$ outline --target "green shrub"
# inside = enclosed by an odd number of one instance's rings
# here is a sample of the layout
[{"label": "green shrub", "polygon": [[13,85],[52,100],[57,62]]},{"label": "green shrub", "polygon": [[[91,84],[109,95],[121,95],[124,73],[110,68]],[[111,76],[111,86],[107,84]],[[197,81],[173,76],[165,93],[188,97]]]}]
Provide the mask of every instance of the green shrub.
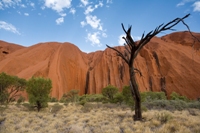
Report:
[{"label": "green shrub", "polygon": [[27,112],[28,111],[34,111],[34,109],[35,107],[28,103],[22,103],[22,106],[24,106]]},{"label": "green shrub", "polygon": [[90,110],[96,109],[101,107],[99,106],[103,105],[100,103],[96,103],[88,102],[86,103],[85,103],[83,107],[80,109],[85,113],[92,111]]},{"label": "green shrub", "polygon": [[65,92],[59,101],[61,103],[66,103],[67,99],[66,101],[66,95]]},{"label": "green shrub", "polygon": [[148,92],[144,92],[140,93],[141,97],[141,101],[143,102],[147,101],[162,100],[166,100],[167,99],[164,92],[154,92],[150,91]]},{"label": "green shrub", "polygon": [[158,119],[162,124],[167,122],[172,119],[172,118],[171,114],[170,114],[166,112],[163,112],[156,114],[157,121]]},{"label": "green shrub", "polygon": [[83,95],[79,97],[79,101],[86,100],[88,102],[102,102],[106,100],[106,98],[101,94],[85,94],[87,95]]},{"label": "green shrub", "polygon": [[200,102],[198,101],[192,101],[194,102],[189,102],[188,104],[188,108],[193,108],[200,109]]},{"label": "green shrub", "polygon": [[67,103],[71,102],[74,103],[78,101],[79,99],[79,95],[78,97],[79,90],[74,89],[70,90],[68,93],[64,93],[62,97],[59,102],[63,103]]},{"label": "green shrub", "polygon": [[57,102],[56,104],[54,104],[51,108],[50,112],[52,113],[56,113],[60,111],[63,107],[63,106],[58,104]]},{"label": "green shrub", "polygon": [[46,79],[41,77],[32,77],[32,78],[28,80],[27,85],[26,91],[28,94],[29,103],[35,107],[37,107],[37,111],[39,112],[41,108],[47,107],[49,105],[47,104],[49,100],[49,95],[51,91],[52,85],[52,83],[50,79]]},{"label": "green shrub", "polygon": [[21,95],[17,101],[18,104],[20,104],[25,101],[25,98],[22,96]]},{"label": "green shrub", "polygon": [[134,106],[134,102],[130,88],[130,86],[124,86],[122,90],[122,96],[123,94],[125,104],[132,106]]},{"label": "green shrub", "polygon": [[147,107],[142,105],[141,108],[142,111],[144,112],[148,111]]},{"label": "green shrub", "polygon": [[108,86],[102,89],[102,95],[109,99],[111,102],[113,99],[115,94],[119,91],[118,88],[114,87],[116,86],[109,85]]},{"label": "green shrub", "polygon": [[87,102],[84,98],[83,100],[79,101],[79,104],[84,106]]},{"label": "green shrub", "polygon": [[177,110],[183,110],[187,108],[188,108],[188,104],[184,101],[180,100],[169,100],[170,105],[171,105]]},{"label": "green shrub", "polygon": [[189,102],[190,101],[186,96],[182,96],[179,94],[175,92],[172,92],[170,96],[170,99],[173,100],[183,100],[181,101]]},{"label": "green shrub", "polygon": [[124,99],[124,95],[123,97],[122,93],[118,93],[114,95],[114,98],[112,102],[115,103],[119,103],[121,105]]},{"label": "green shrub", "polygon": [[26,87],[26,80],[21,78],[19,78],[16,76],[11,76],[3,72],[1,73],[0,74],[0,103],[3,104],[9,104],[7,103],[15,101],[15,99],[19,93],[17,92],[23,91]]},{"label": "green shrub", "polygon": [[58,100],[54,97],[50,97],[49,102],[58,102]]},{"label": "green shrub", "polygon": [[168,100],[156,100],[152,101],[146,101],[141,104],[143,105],[149,109],[170,109],[170,110],[175,108],[173,107],[171,107]]}]

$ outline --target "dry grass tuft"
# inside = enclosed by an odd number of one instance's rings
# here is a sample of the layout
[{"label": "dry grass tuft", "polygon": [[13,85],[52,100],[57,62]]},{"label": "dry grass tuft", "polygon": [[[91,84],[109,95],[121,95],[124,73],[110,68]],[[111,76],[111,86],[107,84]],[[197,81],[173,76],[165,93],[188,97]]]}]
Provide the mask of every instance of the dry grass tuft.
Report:
[{"label": "dry grass tuft", "polygon": [[9,105],[7,109],[4,110],[4,112],[0,113],[0,121],[6,118],[4,121],[0,122],[0,133],[7,133],[11,132],[16,133],[55,133],[93,133],[132,133],[178,133],[200,133],[200,111],[196,109],[171,112],[163,110],[150,110],[143,113],[144,120],[141,122],[134,122],[132,118],[133,112],[129,109],[122,107],[110,104],[105,105],[98,103],[99,104],[94,103],[86,104],[84,107],[80,105],[72,105],[74,104],[65,105],[58,103],[51,103],[48,108],[44,109],[40,112],[26,110],[26,107],[19,105]]}]

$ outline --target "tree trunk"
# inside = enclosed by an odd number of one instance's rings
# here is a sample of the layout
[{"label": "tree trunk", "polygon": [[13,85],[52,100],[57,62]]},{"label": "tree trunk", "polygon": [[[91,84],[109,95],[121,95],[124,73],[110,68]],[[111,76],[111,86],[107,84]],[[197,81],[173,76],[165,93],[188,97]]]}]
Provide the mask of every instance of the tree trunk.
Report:
[{"label": "tree trunk", "polygon": [[130,86],[132,94],[132,96],[135,102],[135,115],[133,115],[133,120],[135,121],[142,120],[141,104],[141,99],[140,94],[138,88],[138,86],[136,82],[134,70],[134,67],[130,66],[129,66],[130,82]]},{"label": "tree trunk", "polygon": [[40,102],[38,100],[37,103],[37,107],[38,113],[42,107]]}]

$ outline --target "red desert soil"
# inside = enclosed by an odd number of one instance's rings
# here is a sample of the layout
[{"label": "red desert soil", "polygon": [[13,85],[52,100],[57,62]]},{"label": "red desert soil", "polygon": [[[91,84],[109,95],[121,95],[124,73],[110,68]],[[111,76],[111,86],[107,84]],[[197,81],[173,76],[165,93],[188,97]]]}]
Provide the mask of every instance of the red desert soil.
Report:
[{"label": "red desert soil", "polygon": [[[11,75],[16,75],[22,78],[28,79],[34,76],[48,77],[52,80],[53,86],[51,95],[57,98],[61,98],[64,93],[72,89],[76,89],[80,90],[80,94],[89,93],[100,93],[102,88],[110,84],[114,85],[122,89],[123,86],[129,84],[128,72],[128,68],[124,61],[112,50],[107,48],[103,51],[98,51],[87,54],[79,50],[79,48],[70,43],[62,43],[54,42],[40,43],[29,47],[25,47],[1,41],[0,42],[0,72],[5,72]],[[180,93],[194,99],[200,97],[200,50],[199,52],[200,44],[197,40],[194,44],[192,36],[187,32],[175,32],[159,38],[157,37],[153,38],[140,52],[136,60],[135,66],[142,72],[143,76],[141,77],[137,73],[137,79],[140,91],[165,91],[168,95],[173,91]],[[200,38],[200,33],[194,33],[194,35]],[[124,47],[121,46],[117,48],[123,51]]]}]

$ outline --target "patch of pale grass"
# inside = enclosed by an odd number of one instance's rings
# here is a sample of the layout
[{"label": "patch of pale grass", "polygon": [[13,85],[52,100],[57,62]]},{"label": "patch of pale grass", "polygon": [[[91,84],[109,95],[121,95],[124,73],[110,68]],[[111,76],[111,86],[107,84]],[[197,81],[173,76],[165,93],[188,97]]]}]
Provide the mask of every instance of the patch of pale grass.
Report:
[{"label": "patch of pale grass", "polygon": [[[22,133],[26,132],[31,133],[55,133],[59,132],[80,133],[88,133],[92,132],[97,133],[133,133],[131,132],[138,133],[200,133],[200,111],[196,109],[190,110],[177,111],[171,112],[163,110],[150,110],[143,113],[143,120],[135,122],[133,121],[132,116],[134,112],[129,109],[125,109],[122,107],[109,104],[105,106],[100,104],[96,107],[95,103],[89,104],[85,107],[79,105],[71,104],[67,105],[59,104],[62,108],[56,112],[52,112],[48,111],[56,104],[49,104],[49,107],[40,112],[32,111],[25,111],[24,106],[9,105],[7,109],[0,115],[0,117],[5,117],[6,119],[0,126],[1,133]],[[89,110],[86,109],[89,107]],[[85,108],[85,110],[82,109]]]}]

